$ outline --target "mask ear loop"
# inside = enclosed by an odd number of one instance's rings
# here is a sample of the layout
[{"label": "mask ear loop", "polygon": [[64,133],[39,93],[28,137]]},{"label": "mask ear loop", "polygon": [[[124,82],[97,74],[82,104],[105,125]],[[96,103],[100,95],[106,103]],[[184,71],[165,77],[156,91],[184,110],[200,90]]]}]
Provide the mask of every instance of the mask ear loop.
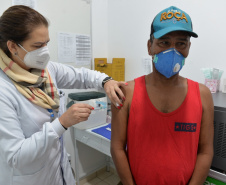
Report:
[{"label": "mask ear loop", "polygon": [[[24,62],[19,56],[17,52],[15,52],[15,56],[22,62],[24,63]],[[28,53],[28,52],[22,45],[18,44],[16,44],[26,52]]]},{"label": "mask ear loop", "polygon": [[19,56],[17,52],[14,53],[14,54],[20,61],[24,63],[24,62]]},{"label": "mask ear loop", "polygon": [[28,53],[28,52],[22,45],[18,44],[18,46],[24,50],[24,51]]}]

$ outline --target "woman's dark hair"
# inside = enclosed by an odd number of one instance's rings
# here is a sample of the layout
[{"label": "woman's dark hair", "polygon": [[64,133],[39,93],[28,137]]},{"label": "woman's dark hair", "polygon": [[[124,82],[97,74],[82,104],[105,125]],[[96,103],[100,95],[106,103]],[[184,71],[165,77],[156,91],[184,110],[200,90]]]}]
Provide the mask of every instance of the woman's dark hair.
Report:
[{"label": "woman's dark hair", "polygon": [[10,40],[16,43],[21,43],[26,40],[29,39],[30,33],[37,27],[41,25],[48,27],[49,24],[45,17],[35,10],[29,7],[21,5],[15,5],[17,6],[12,6],[7,9],[2,15],[0,18],[0,47],[6,54],[9,58],[11,56],[10,52],[8,49],[7,45],[7,41]]}]

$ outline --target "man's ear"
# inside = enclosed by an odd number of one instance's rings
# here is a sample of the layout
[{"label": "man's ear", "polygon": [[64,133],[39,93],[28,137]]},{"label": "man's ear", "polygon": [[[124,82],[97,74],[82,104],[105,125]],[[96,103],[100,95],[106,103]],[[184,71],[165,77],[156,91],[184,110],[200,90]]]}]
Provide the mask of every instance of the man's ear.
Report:
[{"label": "man's ear", "polygon": [[150,38],[147,42],[148,55],[149,53],[150,57],[152,54],[151,49],[151,45]]},{"label": "man's ear", "polygon": [[16,43],[12,41],[8,40],[7,42],[7,46],[12,56],[13,55],[17,55],[17,49],[18,47]]}]

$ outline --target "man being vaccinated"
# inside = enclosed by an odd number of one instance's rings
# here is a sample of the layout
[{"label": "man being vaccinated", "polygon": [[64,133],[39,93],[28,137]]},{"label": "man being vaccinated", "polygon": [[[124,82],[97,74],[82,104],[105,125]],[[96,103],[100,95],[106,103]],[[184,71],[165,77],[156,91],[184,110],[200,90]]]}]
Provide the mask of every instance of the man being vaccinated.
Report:
[{"label": "man being vaccinated", "polygon": [[153,72],[129,82],[127,87],[123,87],[123,91],[127,97],[124,105],[120,111],[112,106],[112,127],[111,150],[112,156],[123,185],[131,184],[144,185],[202,185],[208,174],[213,156],[213,102],[211,94],[207,87],[192,80],[178,75],[182,68],[190,64],[185,60],[188,56],[191,44],[190,37],[199,37],[193,30],[191,18],[187,13],[177,7],[171,6],[158,13],[152,22],[150,38],[148,41],[148,53],[152,56]]}]

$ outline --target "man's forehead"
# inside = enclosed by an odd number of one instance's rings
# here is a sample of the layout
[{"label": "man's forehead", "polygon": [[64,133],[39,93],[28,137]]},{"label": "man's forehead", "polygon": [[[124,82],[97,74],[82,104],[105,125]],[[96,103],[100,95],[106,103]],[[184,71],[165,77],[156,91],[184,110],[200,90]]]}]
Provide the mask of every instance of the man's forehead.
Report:
[{"label": "man's forehead", "polygon": [[190,38],[190,37],[189,33],[182,31],[174,31],[176,32],[171,32],[159,38],[158,40],[169,39],[176,39],[189,40]]}]

